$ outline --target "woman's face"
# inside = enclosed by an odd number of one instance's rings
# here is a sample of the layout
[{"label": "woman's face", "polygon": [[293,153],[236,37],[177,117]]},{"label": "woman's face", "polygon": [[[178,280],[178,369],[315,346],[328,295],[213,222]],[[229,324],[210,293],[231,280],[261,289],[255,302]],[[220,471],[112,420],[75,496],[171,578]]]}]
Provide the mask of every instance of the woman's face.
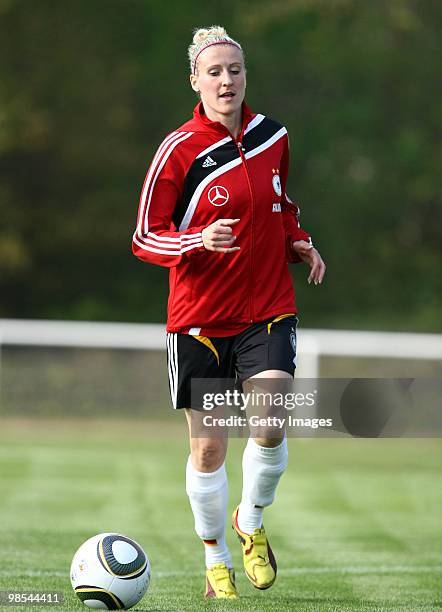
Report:
[{"label": "woman's face", "polygon": [[190,75],[191,84],[194,91],[199,91],[206,114],[210,119],[216,119],[216,115],[227,115],[236,113],[241,107],[245,94],[246,78],[243,55],[240,49],[230,44],[216,44],[203,50],[197,60],[196,75]]}]

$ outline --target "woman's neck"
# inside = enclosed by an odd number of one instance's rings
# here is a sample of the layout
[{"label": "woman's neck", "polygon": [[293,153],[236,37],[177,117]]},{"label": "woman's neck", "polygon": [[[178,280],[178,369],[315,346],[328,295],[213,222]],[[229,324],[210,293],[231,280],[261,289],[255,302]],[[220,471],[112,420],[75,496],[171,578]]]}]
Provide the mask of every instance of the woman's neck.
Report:
[{"label": "woman's neck", "polygon": [[209,108],[209,112],[205,111],[208,118],[212,121],[218,122],[222,124],[230,133],[236,140],[241,132],[242,122],[242,110],[241,108],[234,113],[228,115],[215,113]]},{"label": "woman's neck", "polygon": [[224,121],[220,121],[229,131],[236,140],[241,132],[242,120],[242,113],[240,109],[238,114],[232,115],[224,116]]}]

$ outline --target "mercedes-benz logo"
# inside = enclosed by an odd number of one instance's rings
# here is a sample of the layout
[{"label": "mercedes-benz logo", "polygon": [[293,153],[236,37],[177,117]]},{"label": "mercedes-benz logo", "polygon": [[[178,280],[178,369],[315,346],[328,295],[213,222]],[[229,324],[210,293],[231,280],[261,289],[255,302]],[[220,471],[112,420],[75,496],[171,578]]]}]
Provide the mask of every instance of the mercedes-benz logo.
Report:
[{"label": "mercedes-benz logo", "polygon": [[215,206],[223,206],[228,202],[229,198],[229,193],[225,187],[216,185],[211,188],[208,193],[208,198],[211,204]]}]

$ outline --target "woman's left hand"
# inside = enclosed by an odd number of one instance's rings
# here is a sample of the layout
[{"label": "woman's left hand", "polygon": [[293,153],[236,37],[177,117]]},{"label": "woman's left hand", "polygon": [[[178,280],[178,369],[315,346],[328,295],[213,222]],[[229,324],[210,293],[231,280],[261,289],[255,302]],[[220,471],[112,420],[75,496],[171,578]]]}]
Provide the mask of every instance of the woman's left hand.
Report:
[{"label": "woman's left hand", "polygon": [[303,240],[293,242],[293,247],[300,258],[310,266],[310,273],[308,279],[309,284],[313,281],[315,285],[321,284],[325,274],[326,266],[319,253],[311,244]]}]

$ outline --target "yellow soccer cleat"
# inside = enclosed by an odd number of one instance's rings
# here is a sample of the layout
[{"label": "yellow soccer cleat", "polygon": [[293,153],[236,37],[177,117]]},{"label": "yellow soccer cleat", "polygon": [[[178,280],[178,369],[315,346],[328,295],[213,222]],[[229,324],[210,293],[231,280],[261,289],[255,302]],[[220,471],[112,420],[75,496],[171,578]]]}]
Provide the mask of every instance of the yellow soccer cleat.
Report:
[{"label": "yellow soccer cleat", "polygon": [[233,569],[227,568],[225,564],[216,564],[207,569],[206,570],[206,586],[205,599],[216,598],[236,599],[238,595],[235,584],[235,574]]},{"label": "yellow soccer cleat", "polygon": [[234,511],[232,518],[232,527],[236,533],[242,545],[244,569],[247,576],[253,586],[261,590],[269,589],[276,580],[277,568],[276,561],[266,536],[264,527],[255,530],[251,535],[241,531],[238,525],[237,517],[239,506]]}]

